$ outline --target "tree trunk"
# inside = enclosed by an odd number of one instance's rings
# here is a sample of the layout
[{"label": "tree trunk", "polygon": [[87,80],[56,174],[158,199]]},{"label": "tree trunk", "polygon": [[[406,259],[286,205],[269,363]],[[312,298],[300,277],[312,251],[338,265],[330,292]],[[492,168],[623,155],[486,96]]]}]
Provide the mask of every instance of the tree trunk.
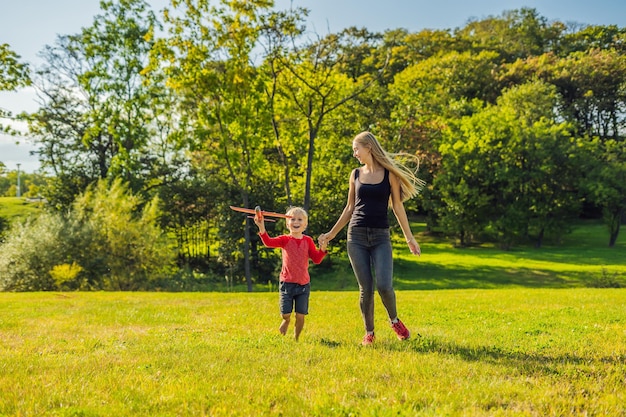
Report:
[{"label": "tree trunk", "polygon": [[314,145],[318,129],[311,124],[309,126],[309,135],[308,154],[307,158],[306,181],[304,201],[303,209],[308,213],[310,208],[311,202],[311,198],[310,196],[311,192],[312,172],[312,168],[314,156]]},{"label": "tree trunk", "polygon": [[541,229],[538,235],[537,239],[535,243],[535,248],[541,248],[544,236],[544,232],[545,228],[541,228]]},{"label": "tree trunk", "polygon": [[[243,251],[244,257],[244,270],[247,286],[247,291],[252,292],[251,270],[250,263],[250,243],[251,235],[250,231],[251,225],[250,219],[246,218],[246,226],[244,229],[244,247]],[[245,207],[249,207],[249,198],[247,192],[242,192],[242,200]]]},{"label": "tree trunk", "polygon": [[621,224],[622,217],[624,216],[625,211],[626,210],[622,209],[617,213],[616,214],[615,219],[612,223],[612,228],[611,226],[610,234],[609,247],[614,247],[619,235]]}]

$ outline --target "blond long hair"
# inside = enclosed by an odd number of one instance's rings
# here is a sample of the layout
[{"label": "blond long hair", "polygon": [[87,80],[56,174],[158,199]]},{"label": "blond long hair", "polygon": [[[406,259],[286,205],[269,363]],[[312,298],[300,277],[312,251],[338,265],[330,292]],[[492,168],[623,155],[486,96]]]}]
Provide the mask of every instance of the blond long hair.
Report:
[{"label": "blond long hair", "polygon": [[[354,140],[361,145],[370,149],[373,159],[383,167],[395,175],[400,180],[400,196],[403,202],[415,196],[421,191],[426,183],[415,175],[419,167],[419,160],[416,156],[405,153],[390,153],[384,150],[374,135],[370,132],[364,131],[355,136]],[[399,161],[400,157],[410,159],[416,162],[416,168],[414,172],[404,164]]]}]

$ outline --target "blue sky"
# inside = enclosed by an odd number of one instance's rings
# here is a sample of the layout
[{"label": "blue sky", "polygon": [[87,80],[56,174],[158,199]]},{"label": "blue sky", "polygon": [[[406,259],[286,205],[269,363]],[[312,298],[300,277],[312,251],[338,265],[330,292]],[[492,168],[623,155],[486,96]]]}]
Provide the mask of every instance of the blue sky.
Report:
[{"label": "blue sky", "polygon": [[[321,35],[331,32],[336,32],[348,26],[367,27],[371,32],[402,27],[415,32],[425,29],[452,29],[463,26],[471,19],[479,19],[500,14],[504,11],[526,7],[535,8],[539,14],[549,20],[604,25],[614,24],[626,28],[626,0],[620,0],[471,0],[275,0],[276,8],[303,7],[310,9],[309,28]],[[37,53],[46,45],[53,44],[58,34],[75,34],[83,27],[91,24],[94,16],[99,13],[99,0],[9,0],[4,3],[0,15],[0,43],[6,43],[27,62],[38,65]],[[39,167],[36,158],[28,154],[34,146],[27,142],[16,144],[15,139],[0,135],[0,160],[11,170],[16,169],[16,163],[22,163],[22,169],[31,172]],[[23,111],[32,111],[36,108],[33,91],[27,90],[16,93],[0,93],[0,107],[16,112]],[[168,4],[170,0],[148,0],[155,10],[160,10]]]}]

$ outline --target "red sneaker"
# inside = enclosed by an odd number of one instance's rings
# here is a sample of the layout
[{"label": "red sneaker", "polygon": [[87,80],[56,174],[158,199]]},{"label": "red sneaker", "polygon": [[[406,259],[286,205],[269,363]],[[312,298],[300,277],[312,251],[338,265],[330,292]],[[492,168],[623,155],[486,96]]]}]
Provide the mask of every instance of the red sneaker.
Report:
[{"label": "red sneaker", "polygon": [[399,320],[395,323],[391,323],[391,326],[400,340],[405,340],[410,338],[410,332],[402,322],[398,319]]},{"label": "red sneaker", "polygon": [[374,334],[366,333],[362,341],[362,346],[368,346],[372,345],[375,339],[375,335]]}]

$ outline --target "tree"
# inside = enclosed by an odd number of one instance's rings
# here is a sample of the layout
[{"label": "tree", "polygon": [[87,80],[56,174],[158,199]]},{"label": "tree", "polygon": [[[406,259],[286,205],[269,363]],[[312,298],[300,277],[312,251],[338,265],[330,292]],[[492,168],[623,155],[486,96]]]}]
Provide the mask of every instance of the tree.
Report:
[{"label": "tree", "polygon": [[437,224],[446,233],[456,237],[460,245],[464,246],[480,239],[490,220],[498,217],[498,212],[496,208],[494,190],[498,188],[500,179],[494,173],[493,167],[497,162],[501,146],[492,146],[510,135],[505,124],[496,122],[494,115],[487,113],[487,109],[483,109],[470,116],[465,116],[457,122],[449,122],[442,132],[442,137],[438,147],[441,160],[440,169],[435,173],[432,186],[433,190],[432,198],[441,201],[432,207],[436,212]]},{"label": "tree", "polygon": [[29,74],[30,76],[30,70],[27,64],[19,62],[20,56],[10,49],[9,44],[0,44],[0,91],[13,91],[30,83]]},{"label": "tree", "polygon": [[415,33],[411,33],[401,29],[386,31],[384,35],[384,45],[391,50],[390,69],[389,73],[393,76],[408,67],[417,64],[427,59],[435,56],[453,52],[462,52],[470,50],[470,45],[466,43],[465,39],[461,37],[455,37],[450,30],[435,30],[425,29]]},{"label": "tree", "polygon": [[[557,111],[560,98],[555,87],[543,82],[538,81],[517,86],[506,91],[497,102],[502,111],[513,115],[517,127],[502,152],[503,164],[515,167],[511,170],[512,178],[516,184],[511,190],[512,195],[519,194],[518,201],[522,201],[521,210],[528,215],[528,225],[521,225],[525,236],[531,237],[535,242],[536,247],[541,247],[545,235],[550,235],[558,239],[569,230],[568,226],[580,211],[580,204],[578,190],[581,177],[579,167],[583,156],[578,150],[577,142],[572,136],[573,126],[569,123],[561,121]],[[519,169],[516,179],[514,171]]]},{"label": "tree", "polygon": [[[30,69],[28,65],[19,61],[20,56],[10,49],[9,44],[0,44],[0,91],[13,91],[30,84]],[[13,116],[7,109],[0,108],[0,122],[5,119],[11,120]],[[0,132],[12,134],[19,134],[8,126],[4,126],[0,123]]]},{"label": "tree", "polygon": [[[266,200],[257,190],[268,190],[274,198],[269,200],[272,205],[286,202],[288,206],[295,200],[293,183],[298,186],[295,192],[302,199],[305,209],[310,207],[314,163],[316,159],[315,144],[325,117],[352,99],[374,81],[370,75],[360,76],[358,82],[351,80],[338,69],[344,64],[341,47],[350,46],[334,36],[295,48],[289,42],[301,34],[298,10],[293,13],[269,12],[270,1],[258,1],[244,4],[236,1],[224,1],[216,8],[204,3],[196,5],[176,3],[177,14],[166,11],[166,24],[172,36],[162,40],[155,52],[152,71],[163,71],[169,84],[181,100],[178,109],[194,142],[190,144],[198,171],[220,178],[224,197],[238,195],[239,204],[246,206]],[[249,252],[253,249],[249,223],[244,228],[243,251],[228,243],[237,236],[222,236],[221,257],[232,265],[237,262],[237,255],[243,253],[244,272],[248,288],[252,288],[249,266]],[[254,61],[251,54],[262,45],[266,55]],[[281,180],[285,191],[284,198],[275,194]],[[223,208],[234,202],[225,199],[221,203]],[[230,228],[223,225],[219,231],[227,233]]]},{"label": "tree", "polygon": [[291,141],[285,139],[289,134],[290,117],[286,116],[286,111],[281,108],[279,80],[283,78],[281,74],[286,70],[284,63],[292,46],[304,32],[303,17],[309,13],[306,9],[299,8],[295,10],[286,12],[275,12],[261,16],[259,46],[264,50],[264,59],[258,70],[268,78],[264,89],[271,121],[272,130],[275,146],[275,152],[268,149],[265,152],[268,159],[273,164],[282,166],[283,172],[282,180],[284,185],[284,199],[288,207],[293,204],[293,199],[291,183],[291,176],[292,166],[297,164],[292,155],[286,155],[286,149],[291,148]]},{"label": "tree", "polygon": [[555,69],[555,84],[559,86],[568,86],[563,95],[566,99],[564,113],[573,119],[580,128],[581,134],[617,139],[626,126],[626,56],[614,50],[600,50],[596,49],[588,52],[577,52],[560,61]]},{"label": "tree", "polygon": [[[408,67],[396,76],[394,83],[389,86],[390,98],[394,105],[391,117],[393,123],[389,128],[394,141],[391,149],[402,149],[414,152],[421,159],[420,174],[427,183],[432,184],[434,177],[441,168],[441,156],[438,149],[443,135],[448,125],[453,124],[462,117],[470,115],[482,108],[484,102],[494,102],[501,92],[495,78],[500,57],[497,53],[484,51],[479,53],[453,51],[433,56]],[[431,192],[432,186],[424,190],[422,204],[428,213],[430,226],[435,225],[438,201]]]},{"label": "tree", "polygon": [[[231,195],[233,190],[239,195],[240,203],[248,208],[251,203],[250,195],[259,182],[259,178],[270,177],[272,170],[262,151],[268,139],[271,125],[264,94],[265,81],[252,64],[252,52],[258,39],[261,23],[259,15],[271,5],[269,1],[257,0],[252,2],[222,1],[220,7],[212,7],[206,2],[201,2],[197,5],[178,3],[172,4],[181,11],[176,15],[165,10],[165,22],[171,36],[162,39],[154,52],[151,71],[162,71],[176,95],[182,99],[178,111],[195,139],[192,144],[194,163],[209,175],[215,176],[225,183],[225,195]],[[250,228],[245,226],[243,248],[246,283],[251,292],[252,286],[249,257],[250,247]],[[224,254],[224,258],[234,260],[229,254]],[[230,245],[225,244],[219,249],[225,249]]]},{"label": "tree", "polygon": [[585,148],[588,159],[585,165],[585,179],[583,183],[583,187],[591,202],[602,208],[603,219],[609,230],[609,247],[614,247],[618,237],[623,218],[626,212],[626,141],[606,140],[597,138],[588,141]]},{"label": "tree", "polygon": [[606,139],[619,137],[626,126],[626,97],[625,93],[626,77],[626,56],[614,49],[605,50],[591,49],[584,52],[574,52],[566,57],[560,57],[551,53],[525,59],[506,66],[499,76],[500,83],[511,86],[539,78],[557,87],[562,99],[559,104],[561,115],[576,124],[581,135],[596,136]]},{"label": "tree", "polygon": [[539,15],[536,9],[524,7],[520,9],[505,11],[500,16],[471,21],[455,33],[456,37],[472,45],[473,51],[480,51],[484,50],[497,52],[508,62],[512,62],[518,59],[542,54],[558,47],[558,42],[566,26],[559,22],[549,23],[546,18]]},{"label": "tree", "polygon": [[[291,129],[292,133],[289,148],[293,152],[292,156],[298,160],[298,165],[303,167],[302,205],[308,212],[311,207],[311,194],[314,171],[314,164],[316,160],[316,143],[326,117],[338,108],[351,100],[363,91],[364,85],[356,85],[344,75],[319,62],[304,62],[300,65],[291,67],[282,80],[283,110],[297,114]],[[302,154],[307,157],[301,159]]]},{"label": "tree", "polygon": [[620,28],[615,25],[587,25],[573,30],[569,33],[564,34],[559,44],[558,56],[562,57],[566,57],[575,52],[585,52],[593,50],[616,50],[624,53],[623,39],[626,34],[626,28]]},{"label": "tree", "polygon": [[[267,54],[259,70],[265,73],[271,82],[267,88],[274,135],[281,164],[283,165],[287,201],[291,204],[296,193],[307,211],[311,208],[314,167],[316,160],[316,142],[328,116],[346,104],[355,102],[358,96],[374,84],[384,67],[376,68],[369,58],[374,49],[370,42],[376,37],[352,27],[337,35],[331,34],[314,42],[297,42],[298,36],[302,34],[303,30],[289,30],[299,22],[297,15],[284,20],[284,30],[278,34],[265,26]],[[351,136],[359,126],[344,128]],[[298,187],[295,193],[291,181],[294,177]],[[374,78],[371,71],[364,71],[363,67],[374,68]],[[297,177],[302,177],[305,181],[299,185]]]},{"label": "tree", "polygon": [[54,183],[49,199],[54,206],[67,207],[75,196],[99,179],[120,177],[127,181],[136,192],[144,187],[145,176],[152,171],[143,157],[145,148],[155,134],[153,118],[150,108],[153,98],[160,93],[160,85],[145,85],[142,73],[153,43],[154,32],[158,24],[153,12],[148,10],[145,0],[101,1],[102,15],[95,17],[93,24],[75,35],[59,36],[55,45],[46,47],[42,55],[47,62],[38,73],[36,84],[40,93],[41,108],[30,116],[30,130],[40,144],[38,152],[43,167],[54,175]]},{"label": "tree", "polygon": [[451,124],[439,149],[442,157],[441,171],[435,178],[433,187],[441,197],[443,204],[438,210],[443,226],[458,236],[464,245],[484,232],[492,234],[505,249],[530,236],[540,246],[546,233],[558,237],[567,230],[568,220],[579,211],[576,188],[578,183],[575,148],[570,136],[571,127],[567,123],[559,122],[554,110],[558,106],[555,88],[539,81],[515,87],[506,91],[494,106],[488,106],[472,115],[464,117],[457,126]]}]

